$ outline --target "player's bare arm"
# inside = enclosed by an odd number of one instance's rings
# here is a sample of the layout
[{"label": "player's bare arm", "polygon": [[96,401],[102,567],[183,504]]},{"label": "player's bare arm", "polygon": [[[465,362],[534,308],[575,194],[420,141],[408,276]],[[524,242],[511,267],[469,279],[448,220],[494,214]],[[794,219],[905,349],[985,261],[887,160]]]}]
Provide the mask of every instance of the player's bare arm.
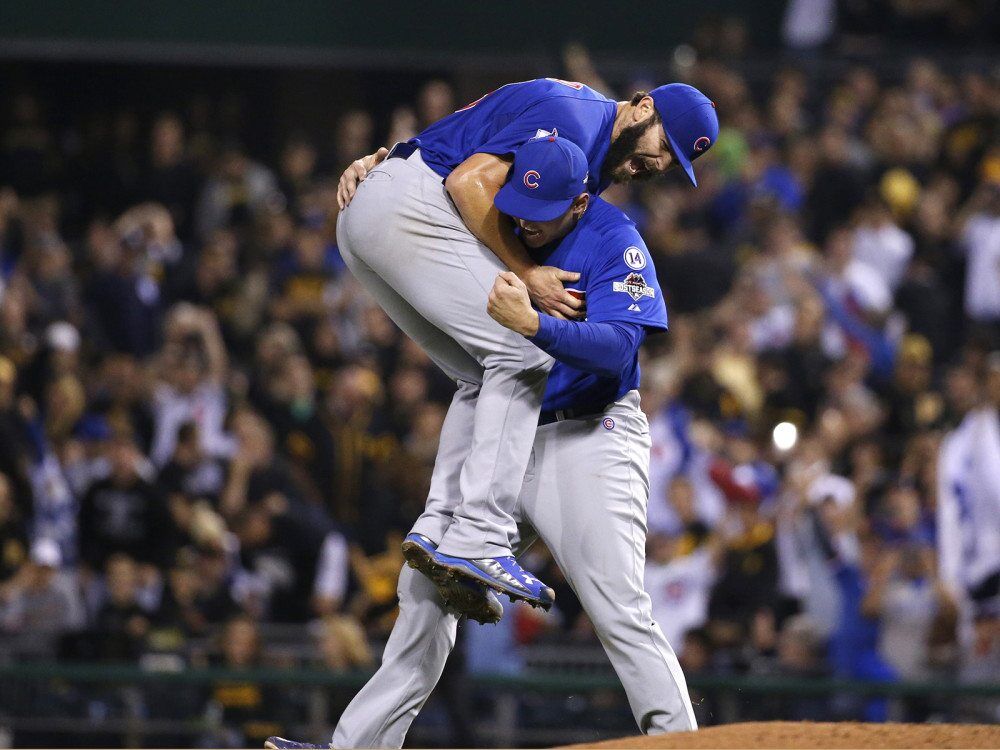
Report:
[{"label": "player's bare arm", "polygon": [[487,311],[492,318],[505,327],[525,336],[533,336],[538,332],[539,324],[538,314],[532,307],[526,285],[514,273],[507,271],[498,275],[488,298]]},{"label": "player's bare arm", "polygon": [[493,202],[496,194],[507,179],[511,159],[478,152],[462,162],[446,179],[445,185],[465,224],[473,234],[496,254],[499,259],[523,281],[531,298],[540,309],[555,317],[573,319],[580,317],[583,303],[564,289],[563,281],[573,282],[579,279],[579,274],[547,266],[539,266],[532,261],[526,249],[514,232],[513,223],[496,209]]}]

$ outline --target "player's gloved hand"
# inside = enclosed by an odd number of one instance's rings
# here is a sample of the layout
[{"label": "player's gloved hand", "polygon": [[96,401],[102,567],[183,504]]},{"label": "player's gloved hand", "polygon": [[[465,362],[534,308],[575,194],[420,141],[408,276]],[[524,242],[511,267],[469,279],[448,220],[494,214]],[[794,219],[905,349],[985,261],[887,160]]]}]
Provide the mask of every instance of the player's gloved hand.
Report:
[{"label": "player's gloved hand", "polygon": [[389,152],[387,148],[381,147],[373,154],[368,155],[356,160],[349,165],[342,175],[339,181],[337,195],[338,205],[341,211],[349,204],[355,193],[358,185],[375,166],[385,160]]},{"label": "player's gloved hand", "polygon": [[548,266],[533,266],[522,273],[522,278],[530,298],[540,310],[554,317],[573,320],[585,318],[585,303],[568,292],[563,286],[563,282],[574,282],[580,279],[580,274]]},{"label": "player's gloved hand", "polygon": [[502,325],[525,336],[531,336],[538,332],[539,324],[538,314],[532,307],[527,287],[514,272],[506,271],[498,275],[488,296],[487,312],[490,316]]}]

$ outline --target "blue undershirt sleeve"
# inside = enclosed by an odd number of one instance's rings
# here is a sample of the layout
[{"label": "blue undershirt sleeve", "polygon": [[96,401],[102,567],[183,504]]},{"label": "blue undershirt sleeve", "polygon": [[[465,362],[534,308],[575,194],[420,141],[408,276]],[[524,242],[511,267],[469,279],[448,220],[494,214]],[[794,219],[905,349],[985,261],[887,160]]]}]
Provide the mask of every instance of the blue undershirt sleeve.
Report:
[{"label": "blue undershirt sleeve", "polygon": [[645,329],[642,325],[626,322],[577,322],[555,318],[539,311],[539,330],[529,340],[557,360],[573,367],[605,377],[619,377],[633,360],[646,335]]}]

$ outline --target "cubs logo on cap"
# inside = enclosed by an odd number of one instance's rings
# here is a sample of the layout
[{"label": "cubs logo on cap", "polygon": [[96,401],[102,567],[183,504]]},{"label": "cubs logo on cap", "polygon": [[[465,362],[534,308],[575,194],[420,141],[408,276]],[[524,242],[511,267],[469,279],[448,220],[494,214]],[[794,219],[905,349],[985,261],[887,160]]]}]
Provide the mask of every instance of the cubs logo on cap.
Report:
[{"label": "cubs logo on cap", "polygon": [[686,84],[674,83],[655,88],[650,93],[656,109],[662,120],[664,131],[675,157],[687,175],[692,185],[697,186],[692,161],[708,150],[718,137],[719,127],[715,104],[697,89]]},{"label": "cubs logo on cap", "polygon": [[586,191],[586,179],[588,172],[587,160],[580,148],[570,141],[554,135],[547,135],[527,142],[517,150],[509,179],[496,195],[494,202],[499,211],[509,216],[529,221],[548,221],[558,218],[570,208],[574,198]]}]

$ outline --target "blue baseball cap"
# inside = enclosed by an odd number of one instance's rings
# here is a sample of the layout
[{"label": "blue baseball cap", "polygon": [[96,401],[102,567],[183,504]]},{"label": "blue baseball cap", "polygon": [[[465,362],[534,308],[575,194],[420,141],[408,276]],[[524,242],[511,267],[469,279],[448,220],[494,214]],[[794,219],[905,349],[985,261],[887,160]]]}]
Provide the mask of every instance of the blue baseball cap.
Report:
[{"label": "blue baseball cap", "polygon": [[499,211],[513,217],[530,221],[548,221],[558,218],[568,210],[574,198],[587,191],[588,167],[586,157],[580,148],[569,140],[553,135],[534,139],[525,143],[516,151],[512,170],[508,179],[495,197],[494,202]]},{"label": "blue baseball cap", "polygon": [[666,136],[677,159],[693,185],[697,186],[692,161],[705,152],[714,144],[718,137],[719,125],[714,103],[699,90],[687,84],[673,83],[653,89],[650,93],[656,109],[662,120]]}]

